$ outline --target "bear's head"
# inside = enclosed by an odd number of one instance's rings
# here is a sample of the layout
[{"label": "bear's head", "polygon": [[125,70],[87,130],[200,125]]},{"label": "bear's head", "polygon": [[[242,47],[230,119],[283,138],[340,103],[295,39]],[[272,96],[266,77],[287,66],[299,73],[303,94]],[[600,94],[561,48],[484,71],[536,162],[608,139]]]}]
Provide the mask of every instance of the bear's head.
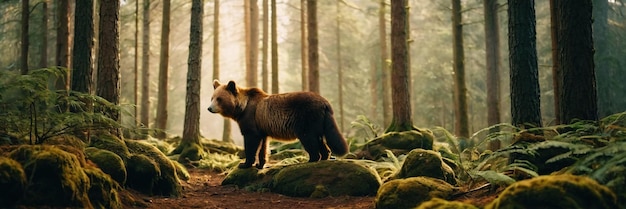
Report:
[{"label": "bear's head", "polygon": [[247,102],[247,98],[241,94],[240,89],[236,85],[234,81],[230,81],[225,85],[221,85],[218,80],[214,80],[213,84],[214,90],[213,95],[211,99],[211,103],[207,110],[213,113],[218,113],[225,117],[234,118],[237,114],[242,112],[245,107]]}]

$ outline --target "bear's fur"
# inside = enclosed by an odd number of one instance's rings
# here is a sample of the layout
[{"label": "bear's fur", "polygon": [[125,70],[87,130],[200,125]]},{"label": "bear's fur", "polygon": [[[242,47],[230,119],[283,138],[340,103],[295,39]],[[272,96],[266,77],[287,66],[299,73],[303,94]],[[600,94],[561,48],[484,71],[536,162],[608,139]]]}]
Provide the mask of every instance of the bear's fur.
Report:
[{"label": "bear's fur", "polygon": [[233,80],[222,86],[216,79],[213,83],[214,91],[208,111],[233,119],[239,124],[240,130],[244,138],[245,162],[240,164],[238,168],[247,168],[253,165],[258,153],[258,161],[257,168],[262,168],[267,160],[268,137],[279,140],[292,140],[298,138],[309,155],[309,162],[329,159],[331,150],[336,155],[345,155],[348,151],[348,147],[344,138],[340,133],[333,117],[333,113],[330,103],[318,94],[311,92],[298,92],[278,94],[268,94],[258,88],[242,88],[237,86]]}]

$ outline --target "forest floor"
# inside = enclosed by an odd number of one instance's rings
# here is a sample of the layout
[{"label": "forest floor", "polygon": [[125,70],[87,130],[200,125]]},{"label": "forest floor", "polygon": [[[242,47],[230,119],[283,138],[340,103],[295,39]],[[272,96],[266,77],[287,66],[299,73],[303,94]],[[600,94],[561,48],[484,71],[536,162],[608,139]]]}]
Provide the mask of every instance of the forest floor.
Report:
[{"label": "forest floor", "polygon": [[[164,208],[173,209],[203,208],[212,209],[216,208],[223,209],[245,209],[249,208],[258,209],[266,208],[279,209],[291,209],[328,208],[342,208],[367,209],[374,208],[374,197],[353,197],[349,196],[318,198],[302,198],[285,196],[280,194],[268,192],[253,192],[238,188],[235,186],[222,186],[221,183],[226,174],[200,169],[193,168],[189,169],[190,177],[189,181],[183,182],[183,194],[179,197],[161,197],[147,196],[134,192],[133,193],[136,198],[140,198],[145,201],[148,209],[160,209]],[[137,207],[127,206],[124,208],[135,208],[137,209],[145,207]]]}]

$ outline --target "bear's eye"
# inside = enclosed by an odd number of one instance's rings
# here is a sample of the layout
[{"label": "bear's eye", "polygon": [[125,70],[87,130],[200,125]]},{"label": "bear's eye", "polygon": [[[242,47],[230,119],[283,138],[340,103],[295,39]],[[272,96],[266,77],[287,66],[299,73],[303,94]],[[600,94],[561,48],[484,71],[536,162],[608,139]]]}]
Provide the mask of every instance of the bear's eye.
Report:
[{"label": "bear's eye", "polygon": [[222,99],[219,97],[215,99],[217,102],[221,102]]}]

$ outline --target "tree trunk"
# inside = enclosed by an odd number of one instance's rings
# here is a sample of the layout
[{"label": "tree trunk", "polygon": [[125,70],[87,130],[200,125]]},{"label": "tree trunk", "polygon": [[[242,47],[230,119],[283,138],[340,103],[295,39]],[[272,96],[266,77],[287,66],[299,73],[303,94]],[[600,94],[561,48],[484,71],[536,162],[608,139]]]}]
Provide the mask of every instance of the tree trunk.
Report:
[{"label": "tree trunk", "polygon": [[[300,25],[301,31],[300,29],[301,37],[301,73],[302,91],[309,91],[308,70],[308,44],[307,29],[306,0],[301,0],[300,5],[301,5],[300,10]],[[272,1],[275,2],[275,0]]]},{"label": "tree trunk", "polygon": [[453,27],[452,31],[453,35],[453,61],[454,75],[455,97],[457,106],[455,108],[455,131],[456,135],[464,139],[469,138],[469,129],[467,91],[467,88],[465,82],[464,53],[462,13],[460,0],[452,0],[452,19]]},{"label": "tree trunk", "polygon": [[135,0],[135,13],[134,11],[135,18],[134,51],[134,104],[134,108],[135,126],[138,126],[139,120],[139,110],[138,112],[139,104],[139,0]]},{"label": "tree trunk", "polygon": [[[501,123],[500,108],[500,49],[498,11],[498,5],[496,0],[483,0],[484,5],[485,33],[486,58],[487,70],[486,74],[487,76],[487,117],[488,126],[492,126]],[[489,142],[489,149],[493,151],[500,149],[500,141],[496,139]],[[490,133],[495,133],[500,131],[499,127],[494,127],[489,130]]]},{"label": "tree trunk", "polygon": [[199,134],[200,94],[201,84],[200,77],[201,79],[202,36],[203,0],[192,0],[191,24],[190,31],[189,54],[188,63],[186,103],[184,123],[183,136],[181,144],[199,144]]},{"label": "tree trunk", "polygon": [[249,23],[250,37],[250,44],[248,49],[248,53],[250,53],[249,62],[250,67],[248,72],[246,76],[247,82],[247,87],[257,87],[258,83],[258,52],[259,32],[258,28],[259,18],[259,12],[258,7],[257,0],[251,0],[250,3],[250,13],[249,11],[250,17]]},{"label": "tree trunk", "polygon": [[[220,34],[220,17],[219,19],[220,11],[220,0],[214,0],[214,11],[213,34],[213,80],[220,80],[220,52],[219,48],[220,44],[219,40]],[[227,118],[223,118],[223,124],[224,122],[223,128],[222,141],[227,142],[233,142],[231,135],[231,131],[232,127],[231,124],[231,120]]]},{"label": "tree trunk", "polygon": [[413,124],[411,118],[412,113],[411,109],[409,89],[408,64],[408,34],[407,27],[408,23],[407,10],[407,0],[391,0],[391,29],[392,67],[391,77],[392,81],[392,90],[393,118],[391,124],[386,132],[398,132],[412,130],[413,128]]},{"label": "tree trunk", "polygon": [[21,72],[23,75],[28,74],[29,68],[28,70],[28,65],[29,31],[29,0],[22,0],[21,31],[21,51],[20,66]]},{"label": "tree trunk", "polygon": [[271,0],[271,35],[272,33],[271,42],[271,53],[272,87],[272,93],[275,94],[279,93],[279,87],[278,64],[278,54],[277,35],[278,37],[277,28],[277,19],[276,0]]},{"label": "tree trunk", "polygon": [[551,52],[552,60],[552,77],[553,83],[554,103],[555,125],[561,124],[560,117],[560,93],[562,90],[562,85],[560,79],[561,76],[560,67],[558,56],[558,35],[557,37],[558,29],[558,25],[557,8],[559,0],[550,0],[551,26],[551,44],[552,48]]},{"label": "tree trunk", "polygon": [[319,80],[319,59],[318,42],[317,19],[317,0],[307,0],[307,17],[308,51],[308,62],[309,66],[308,71],[309,91],[313,92],[320,93]]},{"label": "tree trunk", "polygon": [[[70,51],[69,42],[70,36],[69,32],[70,24],[70,17],[69,13],[70,7],[69,0],[58,0],[56,5],[57,9],[56,42],[56,50],[55,65],[69,69],[70,65]],[[57,80],[56,84],[58,89],[69,89],[70,80],[70,71],[68,70],[66,75],[64,79]]]},{"label": "tree trunk", "polygon": [[48,63],[47,65],[48,59],[48,19],[48,2],[47,0],[43,0],[42,3],[42,25],[41,29],[42,37],[42,43],[40,49],[40,55],[39,66],[40,68],[44,68],[48,67]]},{"label": "tree trunk", "polygon": [[383,97],[382,101],[383,109],[382,107],[383,122],[385,125],[391,123],[392,115],[392,110],[391,103],[392,99],[391,86],[391,82],[389,66],[389,60],[387,44],[386,20],[385,15],[385,0],[380,0],[379,17],[379,31],[381,52],[380,52],[382,79],[382,87]]},{"label": "tree trunk", "polygon": [[623,89],[621,88],[615,88],[614,82],[612,78],[617,74],[613,68],[607,63],[610,63],[611,55],[609,50],[608,33],[609,35],[608,26],[608,21],[609,5],[608,0],[593,0],[593,34],[595,54],[594,61],[595,59],[595,68],[597,79],[597,85],[598,109],[599,117],[602,118],[621,111],[616,106],[615,98],[620,98],[620,96],[616,94],[614,89]]},{"label": "tree trunk", "polygon": [[336,1],[336,10],[337,8],[336,17],[336,41],[337,59],[338,83],[337,81],[338,86],[338,90],[339,112],[340,112],[339,127],[341,132],[345,131],[344,126],[344,117],[343,94],[343,74],[342,70],[341,37],[341,18],[340,1]]},{"label": "tree trunk", "polygon": [[167,106],[168,102],[168,91],[169,69],[169,47],[170,25],[170,14],[171,0],[163,0],[162,22],[161,37],[160,50],[159,73],[158,95],[157,112],[156,124],[156,128],[159,129],[157,136],[158,138],[163,139],[167,137],[166,133],[168,116]]},{"label": "tree trunk", "polygon": [[268,38],[269,24],[269,15],[268,0],[262,0],[263,17],[262,28],[263,26],[262,35],[262,65],[261,69],[262,79],[262,89],[267,92],[269,92],[270,91],[268,77],[269,79],[268,72],[268,42],[269,36]]},{"label": "tree trunk", "polygon": [[[97,87],[96,91],[97,95],[116,105],[120,105],[120,72],[119,41],[119,19],[120,1],[116,0],[102,0],[100,7],[99,30],[99,42]],[[112,109],[105,113],[113,120],[120,122],[120,115],[119,110]],[[118,137],[122,137],[119,130],[115,130],[111,132]]]},{"label": "tree trunk", "polygon": [[378,120],[377,116],[381,114],[378,114],[378,100],[379,96],[378,91],[379,73],[378,69],[379,69],[376,62],[377,59],[372,58],[371,60],[370,58],[370,91],[371,99],[370,116],[369,116],[371,121],[378,121]]},{"label": "tree trunk", "polygon": [[538,78],[538,70],[536,49],[534,0],[508,0],[509,28],[509,49],[510,71],[510,87],[512,124],[518,127],[523,128],[542,127],[540,107],[540,92]]},{"label": "tree trunk", "polygon": [[150,115],[151,105],[149,97],[150,83],[150,18],[150,0],[144,0],[143,3],[142,36],[142,61],[141,102],[140,122],[145,128],[149,128],[150,122]]},{"label": "tree trunk", "polygon": [[72,56],[71,90],[91,94],[92,93],[93,73],[93,62],[92,57],[94,45],[93,37],[94,35],[94,22],[93,17],[94,13],[92,0],[84,0],[76,1],[75,12],[74,43],[72,54]]},{"label": "tree trunk", "polygon": [[561,79],[563,87],[560,97],[561,105],[561,122],[568,124],[573,123],[575,119],[597,121],[598,117],[597,96],[594,63],[594,51],[592,31],[592,0],[581,0],[579,1],[560,1],[557,14],[559,23],[558,38],[558,44]]}]

